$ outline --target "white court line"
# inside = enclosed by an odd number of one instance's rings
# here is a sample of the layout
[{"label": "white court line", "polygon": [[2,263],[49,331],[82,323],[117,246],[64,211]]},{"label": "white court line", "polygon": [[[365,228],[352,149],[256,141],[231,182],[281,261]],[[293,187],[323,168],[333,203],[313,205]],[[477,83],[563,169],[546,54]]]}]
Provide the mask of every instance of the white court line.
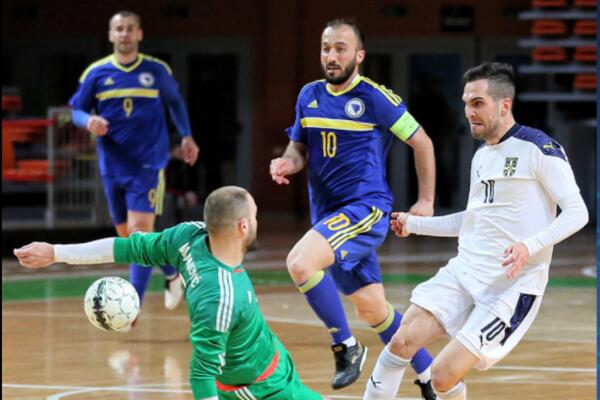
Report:
[{"label": "white court line", "polygon": [[[154,390],[150,389],[144,389],[133,387],[87,387],[77,386],[55,385],[38,385],[16,384],[6,384],[2,383],[2,388],[27,389],[34,389],[51,390],[55,389],[62,390],[70,390],[72,391],[55,394],[47,397],[46,400],[57,400],[75,394],[98,391],[137,392],[178,393],[188,394],[193,392],[190,390],[164,390],[158,389]],[[343,400],[346,399],[362,399],[362,396],[339,395],[326,394],[330,398]],[[418,398],[403,398],[403,400],[421,400]],[[160,384],[150,384],[153,386],[163,386]]]},{"label": "white court line", "polygon": [[[516,380],[514,376],[511,376],[510,385],[515,384],[532,385],[530,384],[553,386],[596,386],[595,379],[590,379],[589,383],[587,382],[557,381],[535,380],[527,379],[529,380]],[[488,384],[505,384],[507,380],[505,376],[501,376],[497,377],[493,377],[481,379],[472,379],[468,378],[464,381],[467,385],[474,383],[481,384],[479,383]],[[306,379],[302,378],[302,383],[327,383],[331,380],[323,379]],[[408,380],[403,382],[406,386]],[[356,398],[362,398],[361,396]],[[405,398],[401,399],[405,400]]]},{"label": "white court line", "polygon": [[145,388],[148,386],[159,386],[157,387],[172,385],[170,384],[151,384],[137,385],[128,387],[120,386],[82,386],[60,385],[49,385],[27,384],[18,384],[2,383],[2,388],[29,389],[60,390],[85,391],[108,391],[131,392],[152,392],[163,393],[191,393],[191,390],[163,389],[155,388],[157,389],[149,388]]},{"label": "white court line", "polygon": [[567,372],[596,373],[596,368],[574,368],[552,367],[539,367],[517,366],[504,366],[495,366],[490,370],[504,370],[527,371],[533,371],[537,372],[541,371],[546,372],[560,372],[558,373]]}]

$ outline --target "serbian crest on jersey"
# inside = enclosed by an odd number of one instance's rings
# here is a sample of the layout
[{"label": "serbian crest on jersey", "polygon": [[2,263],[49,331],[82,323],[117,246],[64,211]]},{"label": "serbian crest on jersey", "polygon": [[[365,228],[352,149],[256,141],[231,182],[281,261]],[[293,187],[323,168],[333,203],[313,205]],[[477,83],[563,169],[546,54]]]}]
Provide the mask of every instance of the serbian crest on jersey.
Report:
[{"label": "serbian crest on jersey", "polygon": [[506,157],[505,161],[505,165],[503,171],[503,175],[506,177],[511,177],[515,173],[518,161],[518,157]]},{"label": "serbian crest on jersey", "polygon": [[146,72],[139,74],[139,81],[141,85],[147,87],[151,87],[154,83],[155,80],[153,75],[150,73]]},{"label": "serbian crest on jersey", "polygon": [[353,98],[346,103],[345,107],[345,111],[347,115],[351,118],[358,118],[364,114],[365,110],[365,105],[363,101],[361,99],[357,98]]}]

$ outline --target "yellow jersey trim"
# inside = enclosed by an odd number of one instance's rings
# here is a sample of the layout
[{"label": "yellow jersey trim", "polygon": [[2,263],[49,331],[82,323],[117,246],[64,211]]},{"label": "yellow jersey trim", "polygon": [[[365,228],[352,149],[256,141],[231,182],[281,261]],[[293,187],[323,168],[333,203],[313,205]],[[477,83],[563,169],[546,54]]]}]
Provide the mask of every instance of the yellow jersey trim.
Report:
[{"label": "yellow jersey trim", "polygon": [[89,65],[84,71],[80,77],[79,80],[80,83],[83,83],[86,78],[91,71],[97,67],[111,62],[112,56],[113,55],[110,55],[96,61]]},{"label": "yellow jersey trim", "polygon": [[144,59],[161,64],[167,71],[171,76],[172,74],[172,70],[169,65],[165,62],[157,58],[144,54],[140,53],[140,56]]},{"label": "yellow jersey trim", "polygon": [[324,118],[311,117],[301,118],[301,126],[304,128],[314,128],[333,129],[337,129],[351,131],[371,131],[376,125],[370,123],[347,120]]},{"label": "yellow jersey trim", "polygon": [[407,110],[394,124],[390,129],[393,134],[403,141],[408,140],[412,135],[418,129],[420,125]]},{"label": "yellow jersey trim", "polygon": [[401,97],[397,95],[391,90],[382,85],[380,85],[366,77],[363,77],[363,82],[367,83],[379,91],[389,101],[396,107],[400,105],[402,101]]},{"label": "yellow jersey trim", "polygon": [[159,170],[158,183],[156,189],[156,196],[155,215],[163,215],[164,194],[165,196],[166,183],[165,178],[164,169]]},{"label": "yellow jersey trim", "polygon": [[324,276],[324,272],[323,271],[319,271],[313,275],[307,282],[297,287],[299,288],[300,292],[305,293],[312,289],[313,288],[320,283]]},{"label": "yellow jersey trim", "polygon": [[325,79],[319,79],[308,83],[303,86],[303,90],[306,86],[307,87],[313,84],[321,82],[325,82]]},{"label": "yellow jersey trim", "polygon": [[101,101],[113,98],[134,97],[157,98],[159,95],[159,90],[155,89],[126,88],[118,89],[109,90],[98,93],[94,96]]},{"label": "yellow jersey trim", "polygon": [[136,61],[131,65],[126,67],[122,65],[117,61],[115,56],[113,54],[111,57],[111,63],[118,69],[125,72],[130,72],[137,68],[142,62],[143,60],[143,55],[139,54],[138,55]]},{"label": "yellow jersey trim", "polygon": [[348,92],[355,88],[363,79],[363,77],[361,76],[357,76],[349,86],[342,90],[338,92],[335,92],[331,90],[329,82],[325,85],[326,89],[328,93],[334,96],[339,96]]}]

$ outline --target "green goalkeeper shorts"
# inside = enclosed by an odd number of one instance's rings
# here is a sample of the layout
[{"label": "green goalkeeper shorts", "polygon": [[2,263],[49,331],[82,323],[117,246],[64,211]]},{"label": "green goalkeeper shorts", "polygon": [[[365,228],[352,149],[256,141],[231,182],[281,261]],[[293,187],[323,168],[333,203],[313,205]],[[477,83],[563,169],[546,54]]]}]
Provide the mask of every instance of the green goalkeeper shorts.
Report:
[{"label": "green goalkeeper shorts", "polygon": [[234,386],[218,385],[218,398],[221,400],[259,400],[263,399],[276,400],[323,400],[322,396],[305,386],[301,381],[295,369],[292,358],[282,344],[278,345],[279,356],[278,363],[272,374],[265,379],[246,386]]}]

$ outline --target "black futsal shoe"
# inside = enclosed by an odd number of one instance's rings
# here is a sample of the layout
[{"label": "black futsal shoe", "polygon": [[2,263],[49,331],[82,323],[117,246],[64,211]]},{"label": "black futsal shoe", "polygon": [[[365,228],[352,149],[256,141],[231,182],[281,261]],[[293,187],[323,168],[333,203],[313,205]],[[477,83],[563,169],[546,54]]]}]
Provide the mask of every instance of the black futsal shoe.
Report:
[{"label": "black futsal shoe", "polygon": [[413,382],[419,387],[421,391],[422,398],[426,400],[435,400],[438,398],[433,390],[430,379],[427,383],[423,383],[418,379]]},{"label": "black futsal shoe", "polygon": [[349,347],[343,343],[333,345],[332,349],[334,353],[336,367],[336,371],[332,381],[332,389],[340,389],[350,385],[356,381],[359,377],[367,355],[367,347],[363,347],[358,340],[355,345]]}]

